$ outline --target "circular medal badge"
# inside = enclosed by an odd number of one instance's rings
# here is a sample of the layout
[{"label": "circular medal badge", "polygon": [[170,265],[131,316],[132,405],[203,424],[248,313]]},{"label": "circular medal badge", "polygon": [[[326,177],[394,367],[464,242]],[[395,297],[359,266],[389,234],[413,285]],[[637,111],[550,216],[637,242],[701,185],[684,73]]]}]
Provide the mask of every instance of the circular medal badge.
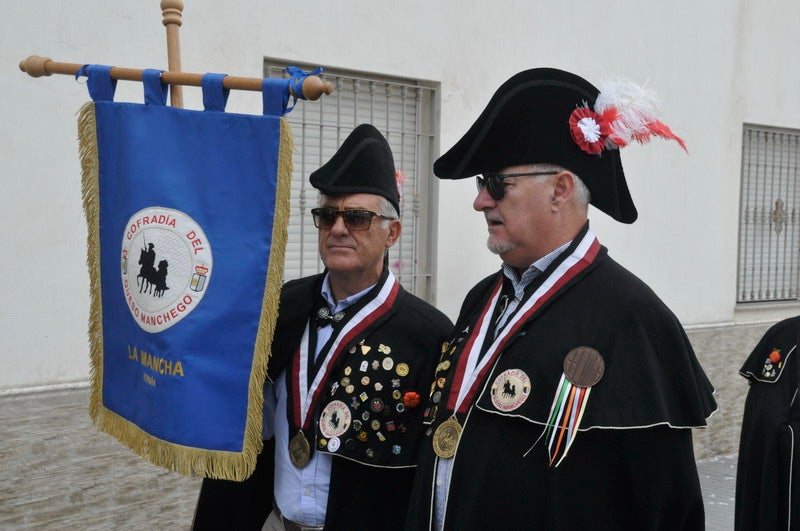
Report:
[{"label": "circular medal badge", "polygon": [[198,305],[207,291],[213,268],[213,260],[210,244],[203,230],[190,216],[178,210],[161,207],[147,207],[131,216],[122,235],[121,256],[121,273],[124,296],[131,315],[139,327],[150,333],[157,333],[172,327],[192,312]]},{"label": "circular medal badge", "polygon": [[450,417],[437,427],[433,435],[432,441],[432,445],[435,453],[438,457],[446,459],[454,457],[462,431],[462,427],[455,417]]},{"label": "circular medal badge", "polygon": [[310,445],[301,429],[289,442],[289,454],[290,460],[295,467],[301,469],[306,467],[310,461],[311,453]]},{"label": "circular medal badge", "polygon": [[509,369],[499,374],[491,386],[491,397],[493,405],[499,410],[505,412],[512,411],[518,408],[527,400],[531,389],[530,380],[526,373],[519,369]]},{"label": "circular medal badge", "polygon": [[337,437],[335,437],[330,439],[328,443],[327,447],[330,452],[337,452],[341,445],[341,440]]},{"label": "circular medal badge", "polygon": [[323,410],[319,422],[320,430],[324,437],[331,439],[342,435],[349,429],[352,418],[349,407],[343,402],[338,400],[334,400],[327,404]]}]

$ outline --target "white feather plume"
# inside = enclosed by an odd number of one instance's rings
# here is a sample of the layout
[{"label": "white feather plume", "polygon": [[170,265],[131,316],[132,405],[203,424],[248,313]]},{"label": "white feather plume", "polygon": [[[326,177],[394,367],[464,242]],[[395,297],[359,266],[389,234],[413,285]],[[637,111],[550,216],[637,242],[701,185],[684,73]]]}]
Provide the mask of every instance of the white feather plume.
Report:
[{"label": "white feather plume", "polygon": [[642,141],[644,137],[649,137],[651,123],[657,122],[661,113],[661,102],[653,91],[632,81],[624,79],[612,79],[601,82],[598,86],[600,92],[595,103],[595,112],[602,115],[607,111],[616,111],[616,116],[610,123],[613,132],[606,141],[617,147],[622,147],[634,140]]}]

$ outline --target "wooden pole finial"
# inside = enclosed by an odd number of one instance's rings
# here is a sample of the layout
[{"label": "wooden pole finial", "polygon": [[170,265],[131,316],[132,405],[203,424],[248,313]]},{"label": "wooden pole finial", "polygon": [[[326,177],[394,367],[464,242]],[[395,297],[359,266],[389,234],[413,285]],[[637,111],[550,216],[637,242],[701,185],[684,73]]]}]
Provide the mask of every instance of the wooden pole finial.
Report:
[{"label": "wooden pole finial", "polygon": [[[167,42],[168,70],[172,72],[181,72],[181,59],[179,29],[182,24],[182,13],[185,3],[181,0],[161,0],[160,4],[163,18],[162,22],[166,29]],[[170,90],[170,100],[172,106],[182,108],[183,104],[182,87],[177,85],[173,85]]]},{"label": "wooden pole finial", "polygon": [[[320,98],[322,94],[329,95],[333,93],[333,84],[327,81],[323,81],[320,77],[313,75],[314,76],[309,76],[303,81],[302,88],[303,96],[309,100],[316,100]],[[291,94],[294,94],[293,89]]]},{"label": "wooden pole finial", "polygon": [[18,63],[20,70],[27,73],[32,77],[50,76],[52,73],[47,70],[46,64],[53,61],[48,57],[44,57],[33,55]]},{"label": "wooden pole finial", "polygon": [[184,8],[184,2],[181,0],[161,0],[160,5],[163,17],[163,25],[167,26],[170,24],[175,24],[178,26],[182,26],[182,12]]}]

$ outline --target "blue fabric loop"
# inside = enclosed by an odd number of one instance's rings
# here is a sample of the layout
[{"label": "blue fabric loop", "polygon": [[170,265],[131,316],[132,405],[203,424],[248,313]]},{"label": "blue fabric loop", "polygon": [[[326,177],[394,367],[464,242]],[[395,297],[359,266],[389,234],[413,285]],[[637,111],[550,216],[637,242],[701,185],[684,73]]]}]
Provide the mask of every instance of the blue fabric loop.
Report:
[{"label": "blue fabric loop", "polygon": [[207,73],[202,76],[201,84],[202,86],[204,110],[209,111],[217,111],[224,112],[230,90],[223,87],[222,83],[227,74]]},{"label": "blue fabric loop", "polygon": [[77,71],[75,76],[76,80],[83,76],[87,76],[87,85],[90,96],[94,102],[103,101],[113,101],[117,80],[111,78],[110,71],[112,67],[103,65],[87,65],[83,66]]},{"label": "blue fabric loop", "polygon": [[306,72],[299,68],[294,66],[287,66],[284,71],[290,76],[289,85],[294,94],[293,98],[292,105],[285,110],[283,114],[290,112],[294,107],[298,98],[304,100],[306,99],[302,92],[302,86],[306,78],[311,75],[317,75],[323,72],[322,67],[318,67],[312,71]]},{"label": "blue fabric loop", "polygon": [[142,80],[144,88],[144,99],[146,105],[154,105],[165,106],[166,104],[169,84],[161,82],[161,77],[162,70],[152,69],[146,69],[142,71]]},{"label": "blue fabric loop", "polygon": [[286,79],[272,78],[264,78],[262,81],[262,90],[263,112],[264,116],[274,116],[281,117],[290,111],[291,108],[287,109],[289,98],[289,86],[290,80]]},{"label": "blue fabric loop", "polygon": [[[271,254],[283,261],[282,243],[273,240],[273,225],[281,220],[278,189],[281,125],[277,118],[234,113],[198,111],[141,104],[98,102],[95,106],[99,175],[90,200],[100,223],[98,261],[103,290],[96,307],[103,314],[96,337],[105,353],[98,367],[102,369],[103,406],[153,438],[192,450],[185,459],[197,464],[208,457],[194,451],[209,450],[243,457],[203,468],[245,467],[248,445],[255,445],[261,434],[248,434],[249,384],[261,363],[255,337],[271,338],[271,328],[262,326],[261,313],[270,306],[263,300]],[[129,357],[135,347],[141,354],[135,364]],[[126,250],[127,260],[121,270],[120,251]],[[149,256],[137,263],[146,248]],[[145,294],[144,281],[152,284]],[[195,275],[193,287],[188,279]]]},{"label": "blue fabric loop", "polygon": [[317,75],[323,72],[323,68],[319,67],[311,71],[306,72],[299,68],[294,66],[289,66],[285,68],[285,72],[290,76],[290,86],[294,93],[295,102],[297,98],[302,99],[306,99],[302,92],[302,85],[306,78],[311,75]]}]

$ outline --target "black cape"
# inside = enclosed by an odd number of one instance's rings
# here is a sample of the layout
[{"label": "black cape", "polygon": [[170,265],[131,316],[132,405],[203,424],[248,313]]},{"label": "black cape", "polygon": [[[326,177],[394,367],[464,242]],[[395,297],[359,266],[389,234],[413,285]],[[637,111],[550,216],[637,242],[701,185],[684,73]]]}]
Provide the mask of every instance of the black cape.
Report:
[{"label": "black cape", "polygon": [[[453,461],[445,521],[446,530],[511,529],[701,529],[704,525],[703,505],[692,446],[691,427],[701,427],[716,407],[711,386],[699,365],[679,321],[644,283],[608,257],[602,247],[593,264],[561,288],[549,302],[530,318],[500,354],[467,414],[459,418],[464,428]],[[596,349],[605,360],[605,376],[593,386],[578,435],[566,458],[557,468],[549,466],[547,447],[541,437],[568,352],[579,345]],[[430,437],[422,447],[407,526],[408,530],[432,529],[436,458]],[[499,273],[483,280],[468,293],[455,328],[458,334],[449,343],[457,347],[441,356],[451,372],[455,366],[468,330],[483,307]],[[490,398],[498,375],[510,369],[522,370],[530,380],[530,396],[514,411],[500,411]],[[533,291],[571,250],[571,246],[530,286]],[[445,408],[437,409],[430,433],[452,413]],[[446,380],[442,397],[448,396],[452,375],[445,371],[436,374]]]},{"label": "black cape", "polygon": [[[359,438],[354,424],[346,435],[341,435],[342,445],[333,458],[325,530],[386,529],[401,529],[405,519],[422,433],[422,405],[397,408],[410,390],[425,398],[442,342],[452,330],[452,323],[444,314],[400,287],[394,303],[389,311],[362,331],[345,349],[343,357],[332,372],[315,417],[334,399],[349,403],[354,396],[366,391],[371,398],[354,409],[351,404],[352,418],[360,420],[374,398],[381,398],[386,407],[377,415],[372,411],[370,420],[362,420],[363,426],[378,418],[381,423],[381,440],[372,428],[361,426],[365,435]],[[275,438],[265,442],[252,476],[243,482],[204,479],[193,524],[193,530],[217,529],[260,530],[272,508]],[[284,370],[296,351],[308,320],[322,306],[320,292],[324,274],[287,282],[283,287],[268,371],[268,378],[274,381]],[[382,345],[390,347],[394,366],[388,371],[384,366],[367,373],[372,376],[368,386],[361,387],[359,366],[365,359],[371,364],[386,357],[378,351]],[[313,422],[317,432],[310,442],[315,451],[322,451],[319,422]],[[342,382],[347,367],[351,368],[351,376],[355,389],[348,393]],[[409,372],[401,376],[396,368],[404,362]],[[372,291],[356,304],[362,305],[375,296]],[[374,389],[379,380],[383,384],[380,393]],[[386,269],[378,284],[378,289],[388,274]],[[370,347],[368,354],[363,354],[362,346]]]},{"label": "black cape", "polygon": [[770,531],[780,529],[800,529],[800,455],[796,450],[800,440],[800,401],[795,395],[798,388],[798,357],[796,351],[800,326],[800,317],[795,317],[776,324],[767,331],[741,368],[740,374],[748,379],[750,385],[745,404],[737,469],[736,492],[735,527],[736,531]]}]

